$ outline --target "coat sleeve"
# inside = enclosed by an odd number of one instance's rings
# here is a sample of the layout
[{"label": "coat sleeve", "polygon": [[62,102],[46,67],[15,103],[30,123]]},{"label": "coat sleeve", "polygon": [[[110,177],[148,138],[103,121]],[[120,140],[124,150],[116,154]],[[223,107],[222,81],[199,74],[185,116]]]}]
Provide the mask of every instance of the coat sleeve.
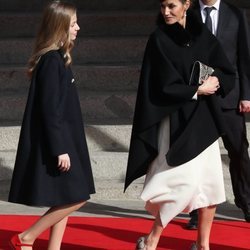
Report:
[{"label": "coat sleeve", "polygon": [[239,27],[238,40],[238,69],[240,84],[241,91],[240,92],[240,99],[243,100],[250,100],[250,73],[249,69],[250,61],[250,48],[249,27],[247,19],[246,14],[243,10],[239,15],[240,23]]},{"label": "coat sleeve", "polygon": [[213,73],[214,76],[218,77],[220,85],[219,94],[223,97],[224,97],[234,88],[235,82],[235,72],[231,64],[224,53],[222,48],[220,44],[216,39],[211,47],[209,55],[209,65],[212,66],[215,70]]},{"label": "coat sleeve", "polygon": [[152,45],[152,52],[151,56],[153,63],[152,77],[157,98],[162,97],[162,99],[166,100],[171,103],[175,103],[176,104],[185,102],[191,100],[197,91],[198,87],[199,86],[189,85],[176,69],[171,61],[166,54],[166,49],[164,49],[164,45],[162,41],[153,38]]},{"label": "coat sleeve", "polygon": [[65,102],[66,90],[66,83],[63,81],[62,72],[64,66],[61,60],[62,59],[52,53],[51,55],[46,56],[40,66],[39,71],[37,75],[37,81],[39,85],[39,95],[38,95],[40,107],[41,115],[41,120],[44,131],[45,137],[45,141],[50,152],[52,156],[57,156],[62,154],[67,153],[65,147],[63,132],[63,115]]},{"label": "coat sleeve", "polygon": [[[198,86],[191,86],[186,83],[164,51],[165,48],[162,48],[162,43],[158,42],[155,34],[153,33],[150,37],[145,50],[139,85],[137,93],[137,98],[134,116],[134,129],[138,134],[143,133],[156,124],[160,122],[163,118],[179,109],[183,105],[190,101],[197,91]],[[148,136],[143,136],[144,140]],[[147,113],[143,112],[147,109]]]}]

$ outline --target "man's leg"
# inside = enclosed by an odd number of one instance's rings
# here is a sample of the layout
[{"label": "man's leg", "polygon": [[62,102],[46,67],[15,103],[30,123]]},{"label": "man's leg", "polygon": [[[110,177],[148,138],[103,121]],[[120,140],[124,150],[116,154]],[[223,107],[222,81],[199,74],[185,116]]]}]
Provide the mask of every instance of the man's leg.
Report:
[{"label": "man's leg", "polygon": [[189,213],[190,217],[190,219],[187,224],[186,227],[186,229],[192,230],[196,230],[198,227],[198,210],[193,210],[193,211]]},{"label": "man's leg", "polygon": [[230,161],[229,167],[236,207],[237,206],[242,209],[245,216],[246,221],[250,222],[250,161],[248,153],[248,143],[246,130],[245,119],[244,115],[239,113],[235,110],[224,110],[223,113],[226,124],[226,136],[222,137],[224,145],[227,150]]}]

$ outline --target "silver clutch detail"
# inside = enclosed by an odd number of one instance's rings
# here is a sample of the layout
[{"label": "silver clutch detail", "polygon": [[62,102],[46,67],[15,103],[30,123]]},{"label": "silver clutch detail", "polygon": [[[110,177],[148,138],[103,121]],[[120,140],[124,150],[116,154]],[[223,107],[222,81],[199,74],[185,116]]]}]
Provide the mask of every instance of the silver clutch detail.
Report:
[{"label": "silver clutch detail", "polygon": [[205,79],[206,80],[214,71],[214,69],[213,68],[208,66],[204,64],[199,61],[195,61],[194,65],[193,65],[189,82],[189,85],[201,85]]}]

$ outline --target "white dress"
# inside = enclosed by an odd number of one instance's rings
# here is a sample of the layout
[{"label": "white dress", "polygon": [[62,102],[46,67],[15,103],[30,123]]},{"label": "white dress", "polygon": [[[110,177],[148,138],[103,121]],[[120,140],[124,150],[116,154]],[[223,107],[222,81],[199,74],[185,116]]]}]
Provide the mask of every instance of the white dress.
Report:
[{"label": "white dress", "polygon": [[216,141],[196,157],[188,162],[176,167],[172,167],[168,166],[165,156],[169,148],[169,116],[161,122],[158,138],[158,142],[159,154],[150,165],[148,173],[147,173],[141,197],[146,203],[145,207],[152,215],[156,216],[159,212],[162,224],[164,227],[176,216],[182,212],[190,212],[195,209],[221,203],[225,201],[225,194],[222,165],[218,140]]}]

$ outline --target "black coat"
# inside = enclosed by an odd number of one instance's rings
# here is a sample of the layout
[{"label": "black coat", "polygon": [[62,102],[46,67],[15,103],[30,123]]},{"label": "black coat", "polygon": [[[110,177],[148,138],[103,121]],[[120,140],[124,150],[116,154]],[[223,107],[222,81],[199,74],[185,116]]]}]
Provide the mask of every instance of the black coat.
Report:
[{"label": "black coat", "polygon": [[[10,202],[39,206],[51,206],[68,204],[89,199],[90,194],[95,192],[89,156],[86,142],[79,100],[73,76],[70,67],[65,67],[63,56],[59,51],[51,51],[42,56],[33,75],[26,107],[23,120],[15,164],[9,197]],[[69,171],[63,173],[58,170],[57,165],[57,156],[68,152],[71,162],[71,167]]]},{"label": "black coat", "polygon": [[163,22],[150,37],[146,47],[138,90],[130,146],[126,178],[125,185],[125,189],[134,180],[146,174],[149,165],[158,153],[158,128],[159,124],[166,116],[170,116],[170,149],[166,156],[166,160],[170,166],[177,166],[186,162],[194,158],[217,139],[223,132],[223,123],[220,115],[221,111],[216,95],[198,97],[197,101],[192,99],[197,90],[198,86],[189,86],[189,81],[192,67],[194,62],[198,60],[214,68],[215,70],[214,75],[218,77],[221,87],[219,93],[224,96],[233,88],[235,75],[233,70],[216,39],[196,17],[191,11],[189,11],[185,30],[180,24],[167,25]]}]

